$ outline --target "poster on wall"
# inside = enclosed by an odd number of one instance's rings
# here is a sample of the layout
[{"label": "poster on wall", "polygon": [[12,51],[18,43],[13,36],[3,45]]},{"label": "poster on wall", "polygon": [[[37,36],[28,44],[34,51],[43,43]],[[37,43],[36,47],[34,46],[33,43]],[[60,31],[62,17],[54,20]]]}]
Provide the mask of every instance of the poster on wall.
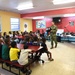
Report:
[{"label": "poster on wall", "polygon": [[24,33],[25,31],[28,32],[28,23],[24,23]]},{"label": "poster on wall", "polygon": [[36,28],[46,28],[46,21],[44,20],[39,20],[41,21],[36,21]]}]

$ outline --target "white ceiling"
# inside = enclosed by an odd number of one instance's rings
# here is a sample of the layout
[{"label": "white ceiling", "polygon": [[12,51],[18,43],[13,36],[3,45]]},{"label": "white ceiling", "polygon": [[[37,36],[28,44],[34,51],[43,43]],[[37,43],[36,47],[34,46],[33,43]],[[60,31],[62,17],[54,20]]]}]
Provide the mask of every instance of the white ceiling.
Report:
[{"label": "white ceiling", "polygon": [[52,0],[32,0],[34,8],[33,9],[23,10],[20,11],[15,8],[21,3],[28,1],[31,1],[29,0],[0,0],[0,10],[2,10],[14,12],[22,14],[28,13],[39,12],[44,11],[57,9],[64,8],[75,7],[75,2],[67,4],[59,5],[53,5]]}]

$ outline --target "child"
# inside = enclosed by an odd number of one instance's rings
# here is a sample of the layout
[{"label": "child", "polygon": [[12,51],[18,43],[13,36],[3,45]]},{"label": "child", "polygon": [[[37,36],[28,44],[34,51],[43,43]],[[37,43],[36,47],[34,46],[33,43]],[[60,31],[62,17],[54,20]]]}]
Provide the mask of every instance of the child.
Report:
[{"label": "child", "polygon": [[[26,45],[24,45],[24,49],[21,50],[20,56],[19,57],[18,52],[20,52],[20,51],[17,47],[17,45],[15,41],[14,40],[11,44],[10,55],[10,61],[12,61],[14,63],[19,63],[20,65],[24,65],[28,63],[28,52],[32,51],[27,49],[29,47]],[[22,71],[22,72],[26,72],[31,73],[31,71],[23,68]],[[24,50],[25,49],[27,50]]]},{"label": "child", "polygon": [[29,52],[33,51],[30,49],[28,49],[28,45],[26,44],[24,44],[23,48],[20,53],[20,58],[19,56],[18,63],[21,65],[25,65],[29,68],[28,69],[24,68],[23,67],[22,72],[28,72],[30,75],[31,73],[30,67],[31,61],[29,61],[28,56],[29,56]]},{"label": "child", "polygon": [[18,62],[20,65],[24,65],[29,64],[28,58],[29,52],[33,51],[30,49],[28,49],[28,45],[26,43],[24,46],[24,49],[21,50],[20,56],[18,60]]},{"label": "child", "polygon": [[9,52],[10,60],[10,61],[15,62],[17,62],[19,55],[17,54],[21,51],[17,48],[17,45],[15,41],[12,41],[11,43],[10,54]]},{"label": "child", "polygon": [[6,60],[9,60],[9,54],[10,46],[9,48],[10,44],[10,40],[8,39],[6,39],[4,40],[5,44],[3,44],[2,49],[2,58]]},{"label": "child", "polygon": [[4,39],[3,41],[0,37],[0,58],[2,58],[2,46],[4,43]]},{"label": "child", "polygon": [[46,41],[46,39],[44,38],[42,38],[42,43],[41,46],[43,47],[36,52],[36,56],[40,56],[39,57],[43,54],[41,53],[47,53],[48,59],[48,60],[53,61],[55,59],[52,59],[52,55],[50,51],[49,53],[46,43],[45,45]]}]

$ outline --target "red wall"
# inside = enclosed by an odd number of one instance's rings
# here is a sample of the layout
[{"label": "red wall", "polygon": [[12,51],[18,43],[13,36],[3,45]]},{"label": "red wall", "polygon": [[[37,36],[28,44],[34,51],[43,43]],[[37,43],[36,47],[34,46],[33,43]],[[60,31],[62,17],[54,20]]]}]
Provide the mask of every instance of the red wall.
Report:
[{"label": "red wall", "polygon": [[[60,29],[64,29],[65,33],[66,32],[70,31],[68,32],[74,32],[75,34],[75,17],[63,17],[62,19],[61,17],[61,22],[57,24],[56,24],[59,30]],[[36,30],[40,30],[41,33],[42,31],[42,29],[37,29],[36,28],[36,21],[39,21],[37,20],[32,20],[32,25],[34,33]],[[51,23],[52,19],[50,18],[46,19],[43,20],[46,20],[46,28],[51,26]],[[70,21],[74,21],[74,26],[70,26],[69,22],[72,22]],[[47,29],[43,29],[45,31]],[[66,27],[66,28],[65,29],[65,27]]]},{"label": "red wall", "polygon": [[[32,20],[32,25],[34,33],[36,30],[40,30],[41,33],[42,31],[42,29],[38,29],[36,27],[36,21],[40,21],[38,20]],[[43,29],[45,31],[47,27],[50,27],[51,25],[52,18],[51,20],[51,18],[49,19],[41,19],[46,21],[46,28]]]},{"label": "red wall", "polygon": [[26,14],[22,14],[20,15],[22,19],[23,18],[29,17],[42,16],[47,16],[50,15],[48,16],[52,15],[50,16],[55,15],[68,14],[72,13],[70,14],[75,13],[75,8],[62,8],[64,9],[51,10],[39,12],[31,13]]},{"label": "red wall", "polygon": [[[67,33],[67,31],[72,32],[74,32],[75,34],[75,17],[64,17],[66,18],[62,18],[62,23],[59,25],[61,25],[61,29],[62,27]],[[68,23],[71,22],[74,21],[74,26],[72,26]],[[65,27],[66,25],[66,29]]]},{"label": "red wall", "polygon": [[[50,15],[48,16],[57,15],[68,14],[72,13],[70,14],[75,13],[75,8],[62,8],[64,9],[51,10],[39,12],[31,13],[25,14],[21,14],[21,18],[31,17],[40,16],[47,16]],[[69,23],[70,21],[74,21],[74,24],[75,22],[75,17],[65,17],[61,19],[63,21],[57,25],[58,28],[63,29],[64,29],[66,33],[67,31],[71,32],[74,32],[75,33],[75,23],[74,25],[74,26],[70,26]],[[46,21],[46,27],[52,26],[51,25],[51,23],[52,19],[45,19]],[[33,22],[32,28],[33,26],[33,31],[39,30],[37,29],[36,28],[36,21],[38,20],[33,20],[32,24]],[[43,29],[38,29],[41,31]],[[65,27],[66,25],[66,29]],[[45,32],[45,29],[44,30]]]}]

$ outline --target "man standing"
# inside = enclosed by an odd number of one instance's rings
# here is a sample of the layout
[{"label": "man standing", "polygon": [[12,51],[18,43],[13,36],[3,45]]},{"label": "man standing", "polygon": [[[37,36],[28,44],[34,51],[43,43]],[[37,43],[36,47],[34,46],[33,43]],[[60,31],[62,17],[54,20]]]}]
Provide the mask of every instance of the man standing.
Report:
[{"label": "man standing", "polygon": [[57,30],[57,26],[53,23],[55,22],[52,22],[52,26],[50,28],[50,32],[51,44],[51,49],[53,49],[53,40],[55,43],[55,49],[57,46],[57,38],[56,34]]}]

